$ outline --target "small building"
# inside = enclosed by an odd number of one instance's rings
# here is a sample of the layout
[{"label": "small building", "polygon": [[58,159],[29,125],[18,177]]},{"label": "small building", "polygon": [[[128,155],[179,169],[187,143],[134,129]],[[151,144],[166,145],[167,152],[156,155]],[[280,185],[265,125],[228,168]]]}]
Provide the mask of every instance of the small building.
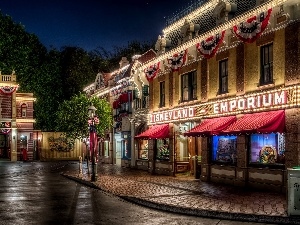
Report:
[{"label": "small building", "polygon": [[0,133],[0,158],[12,161],[29,160],[38,160],[40,157],[40,148],[39,144],[42,137],[40,132],[34,129],[34,125],[35,121],[33,113],[34,109],[34,103],[35,99],[32,93],[17,93],[19,86],[16,81],[16,75],[14,72],[10,75],[4,75],[0,74],[1,79],[0,84],[0,105],[1,109],[0,118],[1,116],[0,125],[1,126]]}]

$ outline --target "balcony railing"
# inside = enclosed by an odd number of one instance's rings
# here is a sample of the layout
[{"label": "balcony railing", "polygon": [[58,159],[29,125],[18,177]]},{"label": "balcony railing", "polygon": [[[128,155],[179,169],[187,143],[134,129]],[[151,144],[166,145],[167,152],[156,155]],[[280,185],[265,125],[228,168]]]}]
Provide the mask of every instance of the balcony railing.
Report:
[{"label": "balcony railing", "polygon": [[1,75],[1,82],[16,82],[16,75],[14,74],[12,75]]},{"label": "balcony railing", "polygon": [[142,97],[142,99],[138,99],[140,98],[134,100],[135,102],[135,110],[141,109],[145,109],[149,108],[149,96],[144,96],[146,97]]}]

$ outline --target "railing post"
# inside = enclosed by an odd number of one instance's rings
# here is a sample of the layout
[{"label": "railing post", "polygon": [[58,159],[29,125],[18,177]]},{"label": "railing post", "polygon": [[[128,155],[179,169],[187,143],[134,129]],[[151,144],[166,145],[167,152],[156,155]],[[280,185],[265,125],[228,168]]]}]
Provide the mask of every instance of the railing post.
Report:
[{"label": "railing post", "polygon": [[78,177],[82,178],[83,174],[82,173],[82,158],[83,157],[79,156],[79,172]]},{"label": "railing post", "polygon": [[197,178],[197,169],[198,161],[198,157],[196,154],[194,157],[194,176],[196,180]]}]

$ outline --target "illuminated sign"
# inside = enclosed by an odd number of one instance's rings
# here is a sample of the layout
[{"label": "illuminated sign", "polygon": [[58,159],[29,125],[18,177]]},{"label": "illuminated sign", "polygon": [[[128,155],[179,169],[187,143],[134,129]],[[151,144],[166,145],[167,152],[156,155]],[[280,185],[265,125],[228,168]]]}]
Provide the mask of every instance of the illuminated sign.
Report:
[{"label": "illuminated sign", "polygon": [[189,107],[185,108],[180,108],[166,111],[158,112],[154,113],[149,115],[150,123],[156,123],[167,122],[177,120],[181,120],[191,118],[193,118],[195,114],[195,110],[194,107]]},{"label": "illuminated sign", "polygon": [[274,106],[283,105],[287,103],[287,91],[277,91],[279,92],[269,93],[253,96],[246,96],[235,99],[225,101],[216,103],[213,104],[213,109],[214,113],[218,114],[219,113],[224,113],[233,112],[239,110],[246,110],[255,109],[259,108],[264,107],[264,108]]},{"label": "illuminated sign", "polygon": [[284,87],[279,89],[267,90],[261,91],[254,93],[247,94],[242,96],[237,96],[229,98],[225,98],[213,101],[203,103],[199,103],[189,107],[184,107],[166,111],[159,112],[155,112],[149,115],[149,123],[151,124],[169,122],[184,121],[188,121],[205,118],[208,118],[248,113],[282,109],[300,107],[300,85],[296,85],[294,86]]}]

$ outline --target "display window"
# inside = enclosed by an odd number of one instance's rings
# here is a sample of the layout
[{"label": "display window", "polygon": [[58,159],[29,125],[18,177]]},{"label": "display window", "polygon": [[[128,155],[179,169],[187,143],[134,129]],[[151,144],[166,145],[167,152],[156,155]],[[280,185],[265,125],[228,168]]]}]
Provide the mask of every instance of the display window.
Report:
[{"label": "display window", "polygon": [[123,158],[128,159],[132,158],[131,157],[130,144],[130,140],[126,139],[122,141],[122,154]]},{"label": "display window", "polygon": [[109,141],[104,141],[104,156],[107,157],[109,156]]},{"label": "display window", "polygon": [[285,138],[284,134],[276,133],[271,133],[269,134],[254,134],[250,135],[250,153],[249,162],[252,164],[265,164],[270,165],[268,164],[277,165],[283,165],[285,162]]},{"label": "display window", "polygon": [[170,139],[157,139],[156,144],[157,150],[156,159],[159,160],[169,161],[170,157],[169,140]]},{"label": "display window", "polygon": [[237,136],[213,136],[212,139],[212,160],[213,162],[230,164],[234,164],[236,163],[237,153]]},{"label": "display window", "polygon": [[139,140],[138,143],[138,157],[139,159],[143,159],[147,160],[148,158],[148,140]]}]

